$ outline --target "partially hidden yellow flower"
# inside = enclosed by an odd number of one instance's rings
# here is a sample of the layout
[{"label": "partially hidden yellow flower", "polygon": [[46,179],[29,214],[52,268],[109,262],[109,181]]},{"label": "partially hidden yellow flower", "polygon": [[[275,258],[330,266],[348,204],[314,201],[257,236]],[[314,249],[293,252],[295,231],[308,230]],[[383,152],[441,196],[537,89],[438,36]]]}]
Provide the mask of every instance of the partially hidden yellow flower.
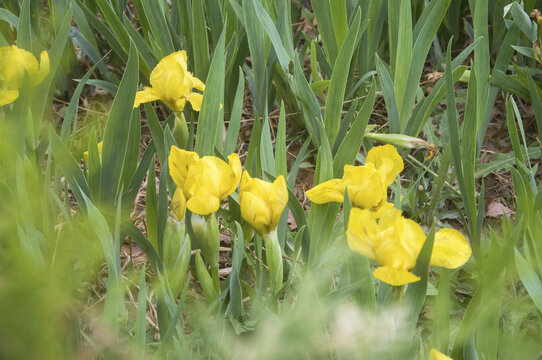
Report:
[{"label": "partially hidden yellow flower", "polygon": [[268,182],[255,178],[251,178],[247,171],[245,170],[241,179],[239,195],[239,200],[242,217],[262,236],[268,234],[276,229],[282,213],[288,201],[288,193],[285,180],[282,175],[278,176],[273,183]]},{"label": "partially hidden yellow flower", "polygon": [[220,204],[220,200],[224,199],[236,190],[239,184],[242,170],[240,161],[238,156],[235,152],[228,156],[228,163],[214,156],[205,156],[200,158],[197,153],[183,150],[172,145],[168,161],[169,171],[170,175],[179,188],[181,188],[184,196],[187,201],[186,206],[192,212],[199,215],[208,215],[218,210]]},{"label": "partially hidden yellow flower", "polygon": [[[97,146],[100,158],[101,158],[102,153],[103,141],[97,144]],[[87,165],[88,163],[88,151],[86,151],[83,153],[84,161]]]},{"label": "partially hidden yellow flower", "polygon": [[321,183],[305,193],[312,202],[319,204],[331,202],[342,202],[344,198],[344,191],[348,188],[348,194],[353,206],[358,208],[367,209],[377,206],[385,201],[387,194],[387,187],[393,182],[396,177],[403,169],[404,165],[402,159],[393,145],[382,145],[384,146],[373,147],[368,154],[366,164],[362,166],[345,165],[343,179],[334,179]]},{"label": "partially hidden yellow flower", "polygon": [[181,188],[177,188],[171,200],[170,208],[173,213],[179,222],[180,221],[184,218],[184,217],[186,210],[186,201],[185,197]]},{"label": "partially hidden yellow flower", "polygon": [[152,71],[150,75],[150,81],[151,87],[145,87],[143,91],[138,91],[135,98],[134,107],[138,107],[140,104],[153,101],[160,100],[166,104],[172,111],[179,112],[183,110],[187,101],[191,103],[193,110],[200,111],[203,95],[194,91],[194,89],[204,92],[205,86],[202,81],[190,73],[187,68],[187,59],[186,52],[183,50],[171,54],[163,58]]},{"label": "partially hidden yellow flower", "polygon": [[48,53],[43,50],[40,55],[40,61],[39,65],[36,58],[33,54],[14,45],[10,46],[0,47],[0,106],[6,105],[15,101],[19,96],[19,91],[23,85],[24,78],[26,72],[31,86],[35,86],[42,82],[48,76],[50,69],[50,65]]},{"label": "partially hidden yellow flower", "polygon": [[430,351],[429,358],[431,360],[453,360],[453,359],[440,352],[435,349],[431,349]]},{"label": "partially hidden yellow flower", "polygon": [[[374,211],[366,209],[352,208],[346,234],[349,247],[353,250],[369,258],[378,262],[380,266],[373,272],[373,276],[393,286],[399,286],[418,281],[421,279],[411,272],[415,265],[420,251],[425,241],[426,237],[419,224],[402,216],[401,211],[394,208],[389,203]],[[456,268],[461,266],[470,258],[471,250],[467,240],[458,231],[451,229],[443,229],[436,232],[430,264],[448,268]]]}]

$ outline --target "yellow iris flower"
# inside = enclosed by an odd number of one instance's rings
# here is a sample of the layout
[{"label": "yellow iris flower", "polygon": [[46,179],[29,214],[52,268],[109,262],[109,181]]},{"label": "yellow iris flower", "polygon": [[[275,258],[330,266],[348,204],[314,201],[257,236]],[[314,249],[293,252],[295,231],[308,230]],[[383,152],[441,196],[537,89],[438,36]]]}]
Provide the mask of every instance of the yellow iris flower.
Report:
[{"label": "yellow iris flower", "polygon": [[255,178],[251,178],[245,169],[240,183],[239,200],[242,217],[262,236],[270,233],[276,229],[282,213],[288,201],[288,193],[285,180],[282,175],[276,178],[273,183],[268,182]]},{"label": "yellow iris flower", "polygon": [[[414,267],[417,259],[426,237],[420,226],[415,222],[402,216],[400,211],[396,209],[390,204],[386,204],[376,211],[364,209],[353,208],[350,215],[347,232],[346,232],[348,244],[351,249],[377,262],[381,265],[373,272],[373,276],[393,286],[399,286],[421,280],[418,276],[410,272]],[[454,269],[461,266],[470,258],[471,249],[465,237],[458,231],[451,229],[441,229],[435,235],[434,245],[430,263],[431,265]]]},{"label": "yellow iris flower", "polygon": [[49,57],[46,51],[42,51],[40,55],[40,61],[39,65],[36,58],[33,54],[14,45],[10,46],[0,47],[0,106],[6,105],[15,101],[19,96],[19,91],[23,84],[25,73],[28,74],[29,81],[31,86],[35,86],[42,82],[48,76],[50,69]]},{"label": "yellow iris flower", "polygon": [[236,190],[240,180],[242,170],[240,161],[238,156],[235,152],[228,156],[228,163],[214,156],[205,156],[200,158],[197,153],[183,150],[172,145],[168,159],[169,171],[170,175],[178,187],[182,189],[182,194],[187,201],[186,206],[191,212],[201,215],[208,215],[218,210],[220,204],[220,200],[224,199]]},{"label": "yellow iris flower", "polygon": [[134,108],[143,103],[159,100],[163,101],[173,112],[179,112],[183,110],[187,100],[191,103],[192,107],[195,111],[200,111],[203,95],[192,90],[196,89],[203,92],[205,90],[205,86],[201,80],[193,76],[187,69],[187,58],[185,50],[170,54],[162,59],[152,71],[150,75],[150,81],[151,87],[145,87],[143,91],[137,92],[134,104]]},{"label": "yellow iris flower", "polygon": [[403,170],[404,166],[402,159],[393,145],[385,145],[374,147],[368,152],[366,164],[362,166],[345,165],[343,179],[334,179],[321,183],[305,193],[312,202],[319,204],[331,202],[342,202],[344,198],[344,194],[345,188],[347,188],[349,197],[354,207],[366,209],[377,206],[386,200],[387,194],[387,188],[394,180],[399,173]]}]

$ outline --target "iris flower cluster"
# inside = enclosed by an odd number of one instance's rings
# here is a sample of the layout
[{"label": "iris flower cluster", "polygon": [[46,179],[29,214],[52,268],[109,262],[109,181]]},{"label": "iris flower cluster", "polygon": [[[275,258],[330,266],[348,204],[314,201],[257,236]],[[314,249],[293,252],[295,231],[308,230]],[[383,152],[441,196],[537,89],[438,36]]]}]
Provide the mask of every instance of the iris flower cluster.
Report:
[{"label": "iris flower cluster", "polygon": [[[393,145],[385,145],[372,148],[367,155],[366,164],[362,166],[345,165],[342,179],[334,179],[321,183],[306,193],[310,200],[319,204],[330,202],[342,202],[346,190],[354,208],[351,210],[346,234],[348,245],[351,249],[380,264],[374,271],[373,276],[380,280],[393,286],[399,286],[418,281],[420,277],[411,272],[414,267],[426,237],[420,225],[414,221],[402,216],[402,212],[386,201],[387,197],[387,189],[404,167],[402,159]],[[431,265],[454,269],[460,267],[470,258],[471,249],[465,237],[457,230],[445,228],[438,231],[435,235],[433,250],[430,261]]]}]

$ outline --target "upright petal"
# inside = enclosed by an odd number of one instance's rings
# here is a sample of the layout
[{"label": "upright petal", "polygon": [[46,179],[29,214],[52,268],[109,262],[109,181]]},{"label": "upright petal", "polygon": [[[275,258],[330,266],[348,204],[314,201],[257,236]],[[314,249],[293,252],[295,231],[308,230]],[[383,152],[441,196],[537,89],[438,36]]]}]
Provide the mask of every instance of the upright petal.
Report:
[{"label": "upright petal", "polygon": [[345,188],[343,183],[341,179],[331,179],[320,184],[314,187],[306,192],[307,197],[313,202],[317,204],[322,204],[330,202],[343,202],[344,198],[344,192]]},{"label": "upright petal", "polygon": [[438,231],[435,235],[435,239],[430,262],[431,265],[438,266],[450,269],[454,269],[459,267],[466,263],[470,257],[472,252],[470,245],[464,236],[458,231],[454,229],[445,228]]},{"label": "upright petal", "polygon": [[382,266],[377,268],[373,272],[373,276],[378,279],[390,285],[395,286],[401,286],[410,283],[416,282],[420,280],[420,277],[417,276],[409,271],[403,270],[388,266]]},{"label": "upright petal", "polygon": [[169,172],[171,177],[178,186],[182,187],[185,183],[188,173],[189,168],[193,165],[199,160],[199,156],[194,152],[187,151],[180,149],[172,145],[168,159]]},{"label": "upright petal", "polygon": [[404,169],[404,162],[394,146],[388,144],[381,146],[373,147],[368,154],[366,163],[373,163],[376,169],[382,176],[386,187],[392,184],[397,175]]},{"label": "upright petal", "polygon": [[348,190],[348,194],[353,206],[368,209],[377,206],[381,203],[384,202],[387,196],[387,191],[386,187],[383,183],[380,175],[376,170],[373,164],[370,163],[363,166],[355,166],[345,165],[344,170],[344,174],[342,180],[344,185]]}]

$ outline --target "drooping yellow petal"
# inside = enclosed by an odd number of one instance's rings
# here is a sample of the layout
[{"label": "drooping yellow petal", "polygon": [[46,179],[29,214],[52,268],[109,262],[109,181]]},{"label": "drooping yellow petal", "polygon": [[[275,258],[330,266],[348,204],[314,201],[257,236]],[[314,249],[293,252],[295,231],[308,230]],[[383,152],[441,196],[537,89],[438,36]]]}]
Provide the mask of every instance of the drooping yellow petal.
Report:
[{"label": "drooping yellow petal", "polygon": [[429,359],[430,360],[453,360],[453,359],[440,352],[433,348],[433,349],[430,350]]},{"label": "drooping yellow petal", "polygon": [[186,204],[187,208],[192,212],[199,215],[208,215],[218,210],[220,205],[220,199],[212,195],[203,192],[197,194],[189,199]]},{"label": "drooping yellow petal", "polygon": [[203,91],[205,90],[205,86],[203,82],[199,79],[196,77],[192,77],[192,84],[194,88],[198,90]]},{"label": "drooping yellow petal", "polygon": [[186,200],[184,196],[183,192],[181,188],[177,188],[171,200],[171,204],[170,206],[171,210],[178,220],[181,221],[184,217],[186,209]]},{"label": "drooping yellow petal", "polygon": [[197,153],[183,150],[176,147],[172,145],[168,159],[168,163],[169,171],[170,175],[174,181],[178,186],[182,188],[186,180],[188,173],[189,168],[193,165],[198,161],[199,157]]},{"label": "drooping yellow petal", "polygon": [[371,163],[363,166],[357,166],[345,165],[342,181],[344,185],[348,190],[348,194],[353,206],[366,209],[377,206],[386,200],[387,196],[387,191],[386,187],[382,182],[381,176],[376,170],[373,164]]},{"label": "drooping yellow petal", "polygon": [[15,101],[19,96],[19,91],[17,90],[0,90],[0,106],[3,106],[11,103]]},{"label": "drooping yellow petal", "polygon": [[158,100],[159,98],[153,91],[151,88],[147,87],[146,86],[145,90],[136,92],[136,95],[134,103],[134,108],[136,108],[143,103],[145,103]]},{"label": "drooping yellow petal", "polygon": [[374,217],[369,210],[366,209],[352,208],[349,218],[347,231],[346,233],[348,245],[352,250],[357,252],[372,260],[376,260],[375,247],[375,236],[378,231],[378,227]]},{"label": "drooping yellow petal", "polygon": [[386,187],[392,184],[397,176],[404,168],[404,162],[394,146],[388,144],[382,146],[372,147],[367,156],[366,163],[373,163],[376,169],[382,176],[384,180],[384,184]]},{"label": "drooping yellow petal", "polygon": [[343,202],[344,198],[344,191],[345,187],[341,179],[332,179],[319,184],[306,192],[306,196],[313,202],[317,204],[322,204],[330,202]]},{"label": "drooping yellow petal", "polygon": [[434,244],[430,262],[431,265],[438,266],[450,269],[454,269],[459,267],[466,263],[470,257],[472,252],[470,245],[464,236],[458,231],[454,229],[445,228],[436,232]]},{"label": "drooping yellow petal", "polygon": [[373,276],[378,279],[390,285],[395,286],[401,286],[410,283],[417,282],[421,278],[408,271],[394,268],[389,266],[382,266],[377,268],[373,272]]},{"label": "drooping yellow petal", "polygon": [[200,111],[201,107],[202,99],[203,99],[203,95],[198,93],[191,93],[187,98],[190,103],[191,103],[193,111]]}]

